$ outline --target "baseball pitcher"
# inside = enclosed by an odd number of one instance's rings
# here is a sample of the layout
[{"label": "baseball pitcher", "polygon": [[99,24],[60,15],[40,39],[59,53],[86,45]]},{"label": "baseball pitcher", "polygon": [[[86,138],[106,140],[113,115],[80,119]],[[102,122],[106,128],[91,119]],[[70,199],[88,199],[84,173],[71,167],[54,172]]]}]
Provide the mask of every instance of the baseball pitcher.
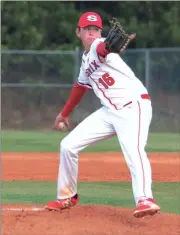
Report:
[{"label": "baseball pitcher", "polygon": [[117,20],[113,18],[111,22],[111,28],[106,38],[101,38],[102,26],[102,19],[96,12],[86,12],[80,17],[76,31],[76,35],[81,41],[84,47],[84,52],[82,56],[82,62],[78,79],[71,92],[69,99],[59,115],[56,117],[55,124],[56,129],[60,129],[63,127],[62,123],[69,125],[68,119],[69,115],[89,89],[93,90],[95,94],[101,101],[102,107],[84,120],[62,140],[60,148],[60,161],[57,192],[57,200],[48,203],[45,209],[52,210],[60,210],[74,206],[78,203],[79,197],[77,190],[78,166],[78,153],[91,144],[111,137],[116,134],[131,175],[133,192],[136,208],[133,213],[135,217],[140,218],[149,215],[153,215],[159,212],[160,208],[153,198],[151,186],[152,182],[151,167],[145,149],[147,139],[152,116],[152,110],[151,101],[149,96],[147,90],[128,65],[122,59],[120,55],[126,48],[129,42],[135,38],[136,34],[128,35]]}]

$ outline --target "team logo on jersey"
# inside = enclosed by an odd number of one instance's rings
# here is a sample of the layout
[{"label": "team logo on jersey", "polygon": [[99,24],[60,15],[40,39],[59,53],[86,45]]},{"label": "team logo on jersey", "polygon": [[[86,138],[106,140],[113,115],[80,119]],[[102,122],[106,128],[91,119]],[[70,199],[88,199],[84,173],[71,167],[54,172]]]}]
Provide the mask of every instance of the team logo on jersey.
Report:
[{"label": "team logo on jersey", "polygon": [[89,66],[86,70],[86,74],[88,77],[91,76],[92,73],[94,72],[100,67],[95,60],[91,62],[90,61]]},{"label": "team logo on jersey", "polygon": [[94,15],[89,15],[88,17],[87,15],[87,20],[90,21],[97,21],[98,20],[96,16]]}]

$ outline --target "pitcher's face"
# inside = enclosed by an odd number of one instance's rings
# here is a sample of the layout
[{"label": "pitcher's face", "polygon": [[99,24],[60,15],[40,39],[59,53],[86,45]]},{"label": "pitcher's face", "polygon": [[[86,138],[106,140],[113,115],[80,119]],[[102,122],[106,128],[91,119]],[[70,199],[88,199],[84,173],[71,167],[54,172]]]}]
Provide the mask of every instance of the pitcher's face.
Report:
[{"label": "pitcher's face", "polygon": [[101,36],[101,32],[102,30],[96,26],[89,26],[82,28],[78,28],[76,29],[76,33],[77,37],[79,37],[83,44],[86,51],[89,51],[91,45],[96,38],[100,38]]}]

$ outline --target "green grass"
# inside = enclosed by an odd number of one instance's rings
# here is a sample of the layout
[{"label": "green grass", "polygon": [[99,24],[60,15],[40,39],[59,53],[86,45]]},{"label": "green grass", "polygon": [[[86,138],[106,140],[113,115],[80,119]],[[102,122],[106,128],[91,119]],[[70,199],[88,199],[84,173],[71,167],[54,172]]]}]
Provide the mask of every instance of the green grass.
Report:
[{"label": "green grass", "polygon": [[[63,137],[69,133],[55,132],[50,132],[20,131],[1,131],[2,146],[1,151],[6,152],[59,152],[59,144]],[[151,133],[148,140],[147,149],[148,152],[180,152],[180,135],[177,133]],[[116,152],[121,151],[117,138],[113,136],[113,138],[101,142],[89,147],[84,150],[86,152],[105,152],[112,151]]]},{"label": "green grass", "polygon": [[[131,183],[129,182],[80,182],[78,186],[78,191],[80,195],[80,204],[99,204],[117,206],[130,208],[134,208],[135,206],[132,194]],[[56,197],[56,182],[40,181],[6,181],[2,183],[2,203],[37,203],[44,204],[50,200],[54,200]],[[156,201],[160,204],[162,212],[166,212],[180,214],[180,203],[179,199],[180,193],[180,184],[175,182],[171,183],[153,183],[153,190]]]}]

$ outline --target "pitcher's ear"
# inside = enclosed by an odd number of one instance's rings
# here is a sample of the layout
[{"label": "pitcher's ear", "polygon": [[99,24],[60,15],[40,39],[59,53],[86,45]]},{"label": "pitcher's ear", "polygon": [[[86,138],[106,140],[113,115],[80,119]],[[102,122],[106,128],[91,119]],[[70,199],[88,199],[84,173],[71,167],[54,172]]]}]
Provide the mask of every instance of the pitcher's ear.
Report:
[{"label": "pitcher's ear", "polygon": [[77,27],[75,31],[78,38],[79,36],[80,38],[80,27]]}]

